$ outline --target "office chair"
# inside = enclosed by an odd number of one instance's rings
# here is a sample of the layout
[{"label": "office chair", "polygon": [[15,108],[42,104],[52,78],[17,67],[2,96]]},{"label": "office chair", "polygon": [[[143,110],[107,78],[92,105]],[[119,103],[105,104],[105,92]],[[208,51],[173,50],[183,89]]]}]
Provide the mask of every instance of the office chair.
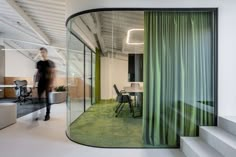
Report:
[{"label": "office chair", "polygon": [[116,85],[114,84],[113,86],[117,95],[116,100],[118,103],[118,104],[115,111],[116,115],[117,118],[118,116],[122,110],[124,106],[124,105],[128,103],[129,104],[130,112],[131,112],[133,117],[134,117],[134,110],[132,105],[132,101],[129,95],[123,90],[119,91]]},{"label": "office chair", "polygon": [[28,100],[31,100],[33,103],[32,94],[32,88],[27,88],[27,84],[28,84],[27,80],[15,80],[14,83],[16,86],[15,88],[16,92],[17,99],[16,102],[20,102],[21,105],[23,101],[24,103]]}]

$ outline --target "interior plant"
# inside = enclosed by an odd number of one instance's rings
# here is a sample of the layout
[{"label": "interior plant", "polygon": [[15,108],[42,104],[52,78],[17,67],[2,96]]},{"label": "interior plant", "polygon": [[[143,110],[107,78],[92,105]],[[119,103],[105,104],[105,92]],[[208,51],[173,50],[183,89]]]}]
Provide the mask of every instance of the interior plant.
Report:
[{"label": "interior plant", "polygon": [[66,91],[66,87],[64,86],[59,86],[55,88],[55,91],[58,92],[62,92]]}]

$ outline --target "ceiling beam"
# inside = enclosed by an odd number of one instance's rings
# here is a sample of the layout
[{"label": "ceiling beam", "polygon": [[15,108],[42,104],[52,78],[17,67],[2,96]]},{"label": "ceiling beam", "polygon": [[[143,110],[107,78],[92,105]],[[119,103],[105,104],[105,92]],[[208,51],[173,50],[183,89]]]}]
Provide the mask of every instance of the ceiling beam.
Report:
[{"label": "ceiling beam", "polygon": [[96,22],[96,26],[95,29],[96,27],[96,32],[98,39],[98,40],[102,53],[105,53],[107,51],[105,45],[104,40],[102,35],[101,26],[100,19],[97,13],[95,13],[93,14]]},{"label": "ceiling beam", "polygon": [[81,18],[81,20],[86,27],[90,29],[89,30],[92,34],[93,32],[94,39],[96,40],[97,44],[97,45],[101,50],[102,53],[106,52],[106,47],[105,49],[104,41],[101,34],[101,27],[100,20],[98,14],[94,13],[90,13],[88,14],[83,15],[79,18]]},{"label": "ceiling beam", "polygon": [[27,0],[19,0],[17,1],[30,3],[34,4],[36,1],[37,4],[42,3],[44,4],[45,3],[52,5],[66,6],[66,2],[64,1],[52,0],[48,1],[50,0],[39,0],[35,1],[29,0],[25,1]]},{"label": "ceiling beam", "polygon": [[113,53],[111,52],[115,53],[124,54],[124,55],[132,53],[139,54],[143,53],[144,52],[140,50],[132,51],[127,51],[129,50],[122,51],[119,49],[117,49],[113,48],[113,49],[108,47],[107,49],[108,51],[107,52]]},{"label": "ceiling beam", "polygon": [[32,32],[22,26],[20,23],[14,24],[10,22],[8,21],[10,20],[6,20],[8,19],[4,17],[0,17],[0,21],[16,30],[20,32],[22,32],[29,36],[30,37],[35,39],[39,41],[42,41],[40,40],[39,40],[37,36]]},{"label": "ceiling beam", "polygon": [[94,50],[95,50],[95,49],[97,45],[96,41],[92,32],[87,27],[81,19],[82,18],[77,18],[76,17],[75,22],[72,23],[71,28],[72,33],[76,35],[78,37],[84,41],[82,42],[84,42]]},{"label": "ceiling beam", "polygon": [[39,52],[34,56],[33,60],[37,60],[38,57],[40,57],[40,52]]},{"label": "ceiling beam", "polygon": [[126,38],[128,37],[125,36],[122,41],[122,52],[126,51],[125,50],[126,42]]},{"label": "ceiling beam", "polygon": [[107,52],[110,53],[124,55],[125,56],[131,52],[123,51],[123,52],[119,49],[113,49],[115,48],[111,49],[113,48],[107,48]]},{"label": "ceiling beam", "polygon": [[[3,43],[11,48],[16,50],[16,51],[20,53],[27,58],[36,63],[38,57],[40,57],[40,52],[34,57],[30,55],[32,53],[26,50],[23,50],[27,52],[28,53],[23,53],[25,52],[21,51],[22,47],[21,47],[14,42],[12,41],[4,41],[5,42]],[[65,73],[65,64],[64,64],[61,66],[60,67],[59,65],[58,62],[55,62],[58,67],[57,66],[56,71],[62,72]]]},{"label": "ceiling beam", "polygon": [[42,39],[45,44],[49,45],[50,43],[50,41],[46,34],[39,28],[29,16],[25,13],[23,9],[19,6],[18,5],[14,0],[6,0],[7,3],[21,16],[24,20],[32,29],[40,38],[41,39]]},{"label": "ceiling beam", "polygon": [[38,0],[36,1],[31,1],[33,0],[29,1],[24,1],[26,0],[20,2],[24,7],[28,7],[32,8],[30,7],[34,8],[38,7],[46,9],[59,10],[61,10],[65,12],[65,7],[66,9],[65,5],[54,4],[50,4],[50,1],[47,1],[47,3],[43,2],[38,2]]},{"label": "ceiling beam", "polygon": [[25,52],[28,54],[26,54],[20,50],[23,48],[21,47],[13,42],[14,41],[6,41],[8,42],[4,41],[4,44],[12,48],[13,49],[14,49],[20,53],[27,58],[34,62],[36,62],[36,61],[32,59],[34,58],[30,58],[33,56],[30,57],[30,52],[28,51]]},{"label": "ceiling beam", "polygon": [[60,54],[60,50],[57,50],[55,49],[57,55],[62,61],[64,66],[65,64],[66,66],[66,60],[63,55]]}]

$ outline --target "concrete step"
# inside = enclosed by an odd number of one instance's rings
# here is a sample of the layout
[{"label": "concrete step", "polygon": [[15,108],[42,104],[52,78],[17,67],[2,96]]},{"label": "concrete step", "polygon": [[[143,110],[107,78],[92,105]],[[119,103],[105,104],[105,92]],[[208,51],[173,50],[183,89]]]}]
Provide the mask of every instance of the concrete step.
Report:
[{"label": "concrete step", "polygon": [[197,137],[181,137],[181,149],[187,157],[223,157],[222,155],[209,145],[204,142],[201,138]]},{"label": "concrete step", "polygon": [[236,156],[236,136],[233,135],[219,127],[206,126],[202,126],[201,128],[200,126],[200,138],[205,142],[211,146],[225,157],[231,157]]},{"label": "concrete step", "polygon": [[236,117],[234,116],[235,117],[231,116],[226,116],[222,117],[219,117],[219,121],[218,125],[219,124],[218,126],[223,129],[236,136]]}]

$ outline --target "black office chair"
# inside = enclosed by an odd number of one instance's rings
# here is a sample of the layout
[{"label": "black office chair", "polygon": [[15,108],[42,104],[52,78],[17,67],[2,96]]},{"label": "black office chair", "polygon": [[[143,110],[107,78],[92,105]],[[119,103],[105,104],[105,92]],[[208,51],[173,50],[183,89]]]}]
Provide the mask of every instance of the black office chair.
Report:
[{"label": "black office chair", "polygon": [[28,84],[27,80],[15,80],[14,83],[16,86],[15,88],[16,92],[17,100],[14,102],[19,102],[21,105],[23,101],[24,103],[28,100],[31,100],[33,103],[32,94],[32,88],[27,88],[27,84]]},{"label": "black office chair", "polygon": [[131,112],[133,117],[134,117],[134,110],[132,105],[132,101],[129,95],[123,90],[119,91],[116,85],[114,84],[113,86],[117,95],[116,100],[118,103],[118,104],[115,111],[116,115],[117,118],[118,116],[122,110],[124,106],[124,105],[128,103],[129,104],[130,112]]}]

